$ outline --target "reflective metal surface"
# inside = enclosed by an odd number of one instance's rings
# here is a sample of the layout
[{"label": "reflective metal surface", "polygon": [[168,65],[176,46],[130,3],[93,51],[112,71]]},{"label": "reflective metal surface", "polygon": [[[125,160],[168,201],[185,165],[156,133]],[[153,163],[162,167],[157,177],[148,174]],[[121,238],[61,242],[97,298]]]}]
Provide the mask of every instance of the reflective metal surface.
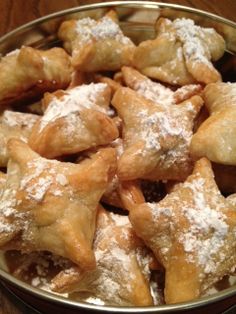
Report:
[{"label": "reflective metal surface", "polygon": [[[216,64],[217,68],[222,72],[224,80],[235,80],[236,52],[236,23],[206,12],[172,4],[167,4],[155,2],[129,1],[117,1],[78,7],[52,14],[27,24],[7,34],[0,39],[0,52],[3,56],[10,51],[20,47],[22,45],[29,45],[38,48],[45,49],[54,46],[60,46],[61,44],[56,35],[58,27],[63,20],[73,18],[82,18],[86,16],[98,17],[111,8],[116,10],[120,19],[120,25],[126,35],[131,37],[134,42],[138,43],[143,40],[153,38],[155,34],[154,29],[154,23],[157,17],[162,16],[167,17],[172,19],[178,17],[188,17],[194,19],[199,25],[213,27],[224,36],[226,41],[227,51],[222,61]],[[50,302],[63,308],[75,309],[77,313],[80,311],[84,313],[87,310],[103,313],[109,312],[116,313],[175,313],[189,310],[192,314],[195,309],[201,314],[201,308],[231,297],[236,295],[236,286],[224,290],[214,295],[189,302],[173,305],[165,305],[153,307],[117,307],[93,305],[88,303],[76,302],[47,292],[33,287],[13,277],[8,273],[4,264],[0,262],[0,276],[7,282],[24,292],[46,302]]]}]

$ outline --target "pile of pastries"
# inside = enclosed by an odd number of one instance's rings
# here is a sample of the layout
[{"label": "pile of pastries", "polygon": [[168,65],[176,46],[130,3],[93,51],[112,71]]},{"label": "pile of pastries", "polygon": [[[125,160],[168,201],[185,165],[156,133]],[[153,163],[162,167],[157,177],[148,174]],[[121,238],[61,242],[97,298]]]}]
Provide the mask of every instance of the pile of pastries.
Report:
[{"label": "pile of pastries", "polygon": [[213,64],[223,56],[225,49],[224,39],[214,29],[199,27],[191,19],[179,18],[172,21],[166,18],[159,18],[155,25],[156,37],[136,45],[122,31],[115,11],[110,11],[97,20],[90,17],[65,21],[59,26],[58,37],[63,45],[45,51],[24,46],[3,56],[0,61],[0,102],[1,106],[0,127],[0,190],[0,249],[4,252],[10,273],[34,286],[72,298],[100,304],[123,306],[146,306],[177,303],[199,298],[221,283],[234,274],[236,266],[236,126],[236,83],[222,82],[221,75]]}]

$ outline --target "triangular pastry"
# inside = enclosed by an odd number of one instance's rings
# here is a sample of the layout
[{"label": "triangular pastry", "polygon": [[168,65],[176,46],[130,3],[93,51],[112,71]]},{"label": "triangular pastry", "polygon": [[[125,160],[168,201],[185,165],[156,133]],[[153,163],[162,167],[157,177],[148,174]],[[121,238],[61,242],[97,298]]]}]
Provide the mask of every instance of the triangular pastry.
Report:
[{"label": "triangular pastry", "polygon": [[216,32],[213,28],[204,28],[194,24],[193,20],[182,18],[172,21],[161,17],[156,24],[157,35],[156,39],[142,42],[135,50],[133,60],[133,65],[143,73],[148,76],[173,85],[184,85],[199,82],[207,84],[213,82],[221,81],[221,75],[214,67],[210,60],[215,61],[223,56],[225,48],[225,43],[223,37]]},{"label": "triangular pastry", "polygon": [[72,20],[63,22],[58,33],[59,38],[63,41],[65,49],[72,54],[72,65],[78,70],[89,72],[109,70],[119,70],[122,65],[130,65],[131,63],[133,53],[135,46],[130,39],[123,34],[118,24],[116,13],[114,11],[110,11],[107,15],[97,21],[94,20],[88,17],[80,20]]},{"label": "triangular pastry", "polygon": [[98,203],[108,184],[115,172],[116,164],[116,154],[113,148],[102,149],[90,158],[85,160],[80,164],[75,164],[44,159],[30,149],[27,144],[19,140],[11,139],[8,143],[10,159],[8,166],[7,181],[0,200],[0,220],[1,224],[0,235],[0,247],[5,250],[14,249],[29,253],[33,251],[40,251],[45,250],[69,259],[84,269],[94,269],[95,261],[92,245],[95,228],[95,223]]},{"label": "triangular pastry", "polygon": [[47,50],[40,50],[24,46],[22,48],[14,50],[3,57],[0,61],[0,79],[1,83],[0,90],[0,105],[5,104],[15,103],[29,99],[39,98],[45,91],[54,91],[60,88],[65,88],[70,84],[72,69],[69,55],[61,48],[54,48]]},{"label": "triangular pastry", "polygon": [[183,180],[191,173],[192,167],[192,162],[189,153],[189,145],[192,135],[193,121],[200,109],[203,103],[202,99],[198,96],[194,96],[181,104],[164,107],[146,99],[130,89],[122,87],[116,92],[113,98],[112,103],[124,123],[123,128],[124,152],[120,157],[118,161],[118,175],[121,180],[133,180],[139,178],[154,180]]},{"label": "triangular pastry", "polygon": [[73,267],[58,274],[52,281],[52,287],[54,291],[65,292],[89,292],[90,295],[100,299],[108,305],[131,306],[145,306],[152,305],[153,303],[149,285],[150,275],[149,264],[153,258],[143,244],[141,240],[137,238],[130,224],[127,216],[122,216],[108,212],[101,208],[99,209],[97,223],[97,229],[94,244],[94,248],[97,264],[96,270],[89,272],[83,272],[77,267]]},{"label": "triangular pastry", "polygon": [[102,83],[92,84],[78,86],[65,91],[58,91],[53,94],[46,94],[43,101],[43,105],[45,109],[44,115],[33,128],[29,141],[30,147],[44,157],[51,158],[63,155],[75,153],[100,145],[104,145],[109,143],[118,137],[119,133],[114,121],[108,116],[110,111],[109,105],[110,99],[110,89],[107,84]]},{"label": "triangular pastry", "polygon": [[207,108],[211,116],[202,123],[193,137],[191,142],[190,149],[192,156],[196,158],[202,157],[204,156],[217,163],[228,165],[236,165],[236,87],[236,83],[213,83],[206,86],[204,90],[203,97]]},{"label": "triangular pastry", "polygon": [[236,261],[235,251],[236,247],[235,234],[236,228],[236,214],[235,207],[221,195],[215,181],[210,162],[205,158],[201,158],[195,165],[193,174],[189,176],[185,182],[176,186],[174,190],[158,203],[146,203],[139,205],[134,205],[130,213],[129,217],[137,235],[143,239],[147,246],[151,248],[157,259],[161,262],[165,269],[165,299],[166,303],[175,303],[187,301],[197,298],[205,291],[224,276],[234,272]]},{"label": "triangular pastry", "polygon": [[36,123],[40,116],[33,114],[5,110],[0,117],[0,167],[6,167],[9,158],[7,148],[7,143],[10,138],[17,138],[27,142],[29,136],[32,130],[33,125]]}]

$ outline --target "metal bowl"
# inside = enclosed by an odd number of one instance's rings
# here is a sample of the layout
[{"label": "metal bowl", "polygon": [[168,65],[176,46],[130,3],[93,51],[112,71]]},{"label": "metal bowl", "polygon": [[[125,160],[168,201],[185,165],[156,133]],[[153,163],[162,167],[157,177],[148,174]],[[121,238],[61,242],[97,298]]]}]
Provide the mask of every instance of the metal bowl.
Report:
[{"label": "metal bowl", "polygon": [[[117,1],[83,6],[66,10],[56,13],[47,16],[26,24],[0,38],[0,53],[3,55],[23,45],[29,45],[36,48],[45,49],[54,46],[60,46],[61,44],[57,37],[57,30],[61,22],[66,19],[84,17],[88,15],[98,17],[104,14],[104,12],[111,8],[116,10],[120,19],[120,25],[126,35],[130,37],[136,44],[146,39],[154,38],[155,34],[154,29],[154,25],[156,18],[160,16],[167,17],[172,19],[178,17],[187,17],[195,20],[197,24],[207,27],[213,27],[225,38],[227,50],[222,60],[215,65],[222,74],[224,81],[235,81],[236,49],[236,23],[207,12],[173,4],[165,4],[156,2],[128,1]],[[4,255],[0,259],[0,277],[12,290],[32,304],[38,303],[40,308],[45,310],[45,301],[50,312],[56,307],[57,313],[86,313],[97,312],[104,313],[108,312],[117,313],[168,313],[188,311],[192,313],[203,313],[203,309],[209,313],[214,305],[214,313],[219,313],[222,309],[235,303],[236,289],[236,285],[209,296],[188,302],[171,305],[166,305],[147,307],[125,307],[103,306],[74,301],[33,287],[15,278],[10,274],[4,261]]]}]

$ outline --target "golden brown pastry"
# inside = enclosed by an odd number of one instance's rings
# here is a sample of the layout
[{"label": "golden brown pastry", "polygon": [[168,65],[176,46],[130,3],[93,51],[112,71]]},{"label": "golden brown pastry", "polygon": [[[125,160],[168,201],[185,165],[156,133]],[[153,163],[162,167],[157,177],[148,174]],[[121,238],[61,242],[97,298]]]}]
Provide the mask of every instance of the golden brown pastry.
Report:
[{"label": "golden brown pastry", "polygon": [[[112,179],[102,197],[102,201],[107,204],[126,210],[129,210],[133,202],[137,203],[143,203],[145,200],[142,193],[140,186],[140,182],[138,180],[128,181],[121,181],[116,173]],[[111,143],[111,147],[115,147],[117,154],[117,161],[119,158],[122,154],[124,150],[123,147],[123,141],[119,138]]]},{"label": "golden brown pastry", "polygon": [[4,188],[6,181],[7,176],[4,172],[0,171],[0,190],[2,190]]},{"label": "golden brown pastry", "polygon": [[205,102],[205,104],[210,114],[214,114],[224,109],[230,109],[234,106],[236,106],[236,83],[229,83],[220,82],[216,83],[208,84],[205,88],[203,93],[203,97]]},{"label": "golden brown pastry", "polygon": [[71,81],[69,87],[68,85],[68,89],[70,89],[80,85],[87,84],[91,83],[92,81],[89,74],[85,73],[86,72],[76,71],[76,70],[72,72]]},{"label": "golden brown pastry", "polygon": [[97,266],[96,270],[88,272],[83,272],[77,267],[73,267],[62,272],[53,279],[52,284],[53,290],[59,292],[89,292],[89,295],[100,299],[109,305],[130,306],[145,306],[152,305],[153,302],[149,286],[150,275],[149,264],[151,257],[141,240],[136,236],[130,224],[127,216],[122,216],[104,211],[101,207],[98,214],[97,229],[94,244],[94,249],[96,258]]},{"label": "golden brown pastry", "polygon": [[232,205],[232,206],[236,207],[236,193],[232,194],[227,197],[227,199]]},{"label": "golden brown pastry", "polygon": [[141,184],[138,180],[135,180],[131,181],[120,181],[120,184],[118,188],[119,195],[123,206],[121,207],[129,211],[133,208],[133,204],[140,204],[145,202],[145,199],[141,189]]},{"label": "golden brown pastry", "polygon": [[86,18],[79,20],[72,20],[63,22],[59,30],[58,35],[61,40],[63,40],[65,49],[72,54],[72,63],[75,69],[87,72],[110,70],[117,70],[121,68],[121,66],[131,64],[132,57],[135,46],[130,39],[123,34],[118,24],[116,13],[114,11],[110,11],[107,15],[97,21],[90,18]]},{"label": "golden brown pastry", "polygon": [[236,106],[236,83],[213,83],[206,86],[203,95],[207,109],[210,113],[210,117],[204,121],[193,136],[190,147],[191,153],[195,158],[203,157],[204,156],[217,163],[228,165],[236,165]]},{"label": "golden brown pastry", "polygon": [[123,75],[121,71],[116,72],[113,76],[113,80],[119,84],[123,86],[124,84],[124,79]]},{"label": "golden brown pastry", "polygon": [[29,148],[28,144],[16,139],[11,139],[8,143],[8,147],[10,159],[8,166],[7,181],[0,199],[0,245],[2,250],[16,249],[27,253],[45,250],[69,259],[84,269],[95,269],[95,258],[92,249],[92,245],[95,228],[96,215],[98,203],[108,184],[114,174],[116,166],[116,154],[113,148],[103,149],[80,164],[65,163],[54,160],[48,160],[41,157]]},{"label": "golden brown pastry", "polygon": [[139,94],[152,101],[160,105],[167,106],[180,103],[189,98],[200,93],[202,89],[201,84],[189,84],[177,89],[175,92],[169,88],[157,82],[153,81],[133,68],[125,66],[121,68],[122,72],[123,78],[127,86],[135,90]]},{"label": "golden brown pastry", "polygon": [[5,110],[0,117],[0,167],[6,167],[9,158],[7,148],[7,143],[10,138],[17,138],[27,142],[29,136],[31,132],[33,126],[40,117],[37,115],[26,113],[17,112]]},{"label": "golden brown pastry", "polygon": [[195,96],[180,104],[164,107],[150,101],[137,94],[136,92],[128,88],[120,88],[115,94],[112,101],[113,106],[115,107],[124,124],[123,128],[124,152],[118,160],[118,175],[121,180],[133,180],[139,178],[154,180],[184,180],[192,170],[192,162],[189,155],[189,145],[192,135],[193,121],[202,106],[203,101],[200,96]]},{"label": "golden brown pastry", "polygon": [[35,125],[29,139],[29,144],[33,150],[48,158],[79,152],[99,145],[104,145],[109,143],[113,140],[118,137],[119,133],[117,128],[113,120],[108,115],[111,111],[109,107],[110,97],[110,89],[107,84],[101,83],[92,83],[88,85],[82,85],[66,91],[58,91],[53,94],[46,94],[43,101],[46,109],[43,116]]},{"label": "golden brown pastry", "polygon": [[[116,173],[112,179],[102,197],[102,201],[107,204],[120,208],[123,208],[123,204],[121,199],[119,191],[119,187],[121,183]],[[115,140],[110,144],[111,146],[112,147],[116,149],[117,156],[117,160],[118,160],[123,151],[123,141],[119,138],[118,138]]]},{"label": "golden brown pastry", "polygon": [[153,40],[148,40],[141,43],[135,50],[133,60],[133,65],[143,73],[148,76],[159,80],[165,82],[176,85],[182,85],[191,84],[195,82],[199,82],[207,84],[213,82],[221,81],[221,75],[214,67],[210,60],[216,61],[223,55],[225,48],[225,43],[223,38],[213,28],[203,28],[194,24],[193,20],[183,18],[172,21],[161,17],[157,22],[156,26],[157,34],[157,38]]},{"label": "golden brown pastry", "polygon": [[43,51],[28,47],[23,46],[21,49],[17,49],[4,56],[0,61],[0,79],[1,83],[0,90],[0,105],[14,103],[28,99],[31,99],[42,96],[45,91],[54,91],[60,88],[66,88],[69,84],[71,80],[71,65],[70,58],[64,50],[60,48],[54,48]]},{"label": "golden brown pastry", "polygon": [[176,186],[173,192],[166,196],[163,200],[158,203],[146,203],[139,205],[135,205],[131,211],[129,217],[137,235],[143,239],[147,246],[151,248],[157,258],[165,268],[166,273],[165,278],[165,299],[166,303],[175,303],[187,301],[197,298],[207,289],[226,275],[234,271],[236,263],[236,257],[235,253],[236,243],[235,239],[236,221],[236,212],[235,207],[221,195],[215,182],[210,163],[206,158],[201,158],[195,165],[193,173],[185,182]]},{"label": "golden brown pastry", "polygon": [[118,90],[121,86],[121,84],[112,79],[108,77],[104,76],[97,74],[99,75],[95,75],[95,80],[96,82],[105,83],[110,87],[112,94],[113,95],[117,89]]}]

